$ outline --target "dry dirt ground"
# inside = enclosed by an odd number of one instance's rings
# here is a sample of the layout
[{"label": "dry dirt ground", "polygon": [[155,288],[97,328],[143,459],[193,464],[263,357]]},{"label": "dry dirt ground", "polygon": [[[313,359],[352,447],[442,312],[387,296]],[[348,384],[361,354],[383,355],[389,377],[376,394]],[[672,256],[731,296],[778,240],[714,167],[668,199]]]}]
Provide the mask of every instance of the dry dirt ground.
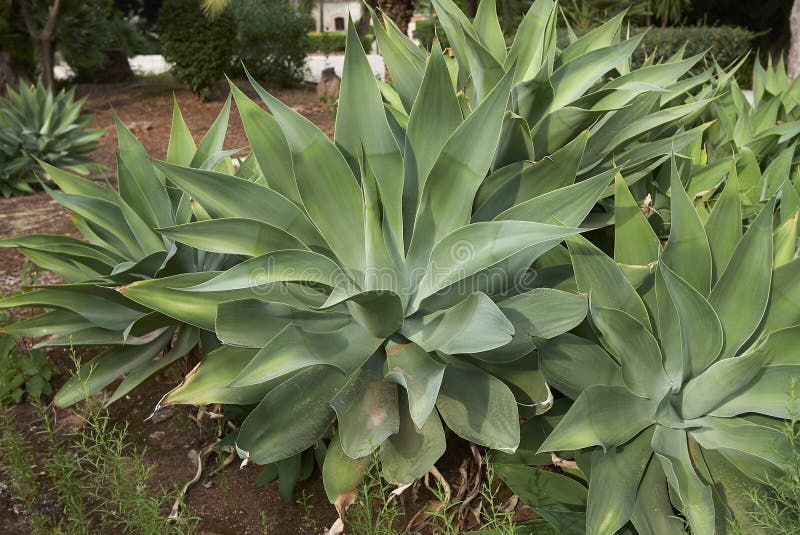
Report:
[{"label": "dry dirt ground", "polygon": [[[308,496],[306,506],[283,503],[275,483],[259,489],[253,486],[261,468],[251,465],[239,470],[238,462],[234,462],[205,485],[197,484],[189,489],[186,502],[190,515],[200,518],[198,533],[208,535],[243,535],[265,533],[260,512],[265,511],[268,533],[282,535],[322,533],[336,521],[337,514],[326,498],[318,471],[308,480],[298,485],[295,496]],[[196,140],[200,139],[220,111],[224,102],[201,102],[182,86],[168,81],[141,81],[130,84],[78,86],[77,95],[88,97],[84,110],[93,114],[92,126],[107,131],[93,157],[107,167],[106,176],[113,181],[117,143],[113,114],[118,114],[139,139],[152,157],[163,158],[166,154],[174,95]],[[131,441],[139,447],[147,446],[146,461],[156,466],[150,487],[181,485],[194,477],[196,466],[189,454],[206,446],[211,438],[207,424],[203,430],[192,418],[198,411],[193,408],[177,408],[163,421],[146,420],[163,394],[178,383],[186,369],[173,368],[110,407],[112,420],[129,428]],[[0,200],[0,238],[25,233],[66,233],[78,236],[67,213],[44,193],[40,192],[29,196]],[[331,110],[319,100],[310,87],[288,90],[274,89],[273,94],[306,116],[332,137],[334,124]],[[28,534],[25,516],[11,494],[10,483],[0,472],[0,535]],[[0,295],[19,287],[24,258],[13,250],[0,248]],[[471,456],[465,444],[456,442],[437,466],[448,481],[459,481],[459,466]],[[37,426],[34,408],[24,403],[13,411],[17,426],[35,441]],[[225,149],[248,147],[244,132],[234,105],[225,145]],[[52,349],[47,352],[58,368],[67,369],[71,363],[62,349]],[[427,501],[423,496],[409,500],[402,498],[408,519]],[[77,418],[70,409],[59,409],[56,414],[59,422]],[[51,513],[55,505],[52,495],[45,494],[40,506]],[[517,520],[531,518],[531,510],[523,511],[521,503],[517,508]],[[62,373],[53,381],[55,389],[66,380],[66,373]],[[41,282],[52,282],[54,277],[43,274]],[[86,352],[80,355],[85,359],[95,354]],[[241,87],[255,97],[244,82]],[[206,465],[207,472],[215,467]]]}]

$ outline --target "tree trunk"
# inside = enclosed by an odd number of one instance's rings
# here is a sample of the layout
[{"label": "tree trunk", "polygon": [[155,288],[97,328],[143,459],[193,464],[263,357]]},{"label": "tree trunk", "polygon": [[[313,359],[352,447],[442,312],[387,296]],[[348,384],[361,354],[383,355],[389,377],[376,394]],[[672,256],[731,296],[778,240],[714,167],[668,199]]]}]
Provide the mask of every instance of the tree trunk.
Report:
[{"label": "tree trunk", "polygon": [[25,25],[30,36],[39,44],[40,58],[42,73],[42,79],[45,86],[51,89],[54,88],[55,77],[54,76],[54,42],[56,26],[61,4],[61,0],[55,0],[48,10],[48,17],[44,26],[41,30],[37,30],[35,23],[30,14],[28,0],[21,0],[20,6]]},{"label": "tree trunk", "polygon": [[800,0],[794,0],[794,2],[790,17],[791,41],[789,53],[788,64],[789,75],[792,79],[800,74]]},{"label": "tree trunk", "polygon": [[11,65],[11,59],[8,53],[4,52],[0,52],[0,94],[2,94],[6,85],[17,85],[17,77]]},{"label": "tree trunk", "polygon": [[40,48],[42,76],[42,81],[47,88],[52,90],[55,86],[54,64],[53,39],[42,39],[39,44]]},{"label": "tree trunk", "polygon": [[410,0],[378,0],[378,6],[390,19],[396,23],[399,28],[403,33],[407,34],[408,30],[408,26],[414,14],[414,2]]}]

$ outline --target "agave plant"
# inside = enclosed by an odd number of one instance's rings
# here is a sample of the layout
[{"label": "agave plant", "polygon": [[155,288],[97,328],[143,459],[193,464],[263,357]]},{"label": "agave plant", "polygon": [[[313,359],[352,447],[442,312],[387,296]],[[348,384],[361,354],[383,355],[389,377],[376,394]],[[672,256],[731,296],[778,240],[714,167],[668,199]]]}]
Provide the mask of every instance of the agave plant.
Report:
[{"label": "agave plant", "polygon": [[[506,48],[493,1],[481,2],[475,21],[470,21],[451,0],[437,0],[433,3],[451,44],[453,57],[447,59],[460,102],[467,113],[484,99],[492,87],[513,68],[513,88],[510,108],[503,121],[501,144],[492,166],[495,175],[487,180],[479,197],[481,201],[498,188],[511,189],[526,181],[523,160],[540,160],[564,148],[586,131],[586,146],[578,162],[578,178],[583,179],[617,166],[625,168],[626,181],[632,183],[646,176],[674,150],[681,150],[700,135],[709,123],[698,122],[697,118],[709,105],[713,90],[711,69],[698,76],[686,76],[702,58],[702,54],[684,59],[682,51],[657,65],[650,62],[635,70],[630,69],[630,58],[645,34],[622,39],[623,13],[579,38],[572,35],[571,44],[562,51],[556,47],[557,4],[552,0],[536,0],[521,23],[510,48]],[[377,42],[393,81],[393,86],[381,85],[393,119],[403,127],[408,124],[412,107],[421,85],[428,56],[403,35],[389,19],[384,16],[385,28],[372,14]]]},{"label": "agave plant", "polygon": [[[785,469],[789,445],[780,428],[795,408],[786,406],[792,381],[800,377],[800,309],[797,296],[800,261],[774,262],[773,199],[768,202],[742,235],[739,189],[734,175],[729,177],[723,192],[704,224],[694,209],[673,165],[671,196],[672,221],[670,237],[663,248],[622,180],[616,182],[616,243],[614,260],[581,237],[567,237],[577,287],[589,297],[591,330],[536,341],[541,365],[548,383],[575,400],[562,417],[550,423],[551,432],[539,425],[539,452],[572,452],[589,479],[588,497],[574,481],[570,493],[573,510],[545,511],[559,522],[585,522],[586,533],[614,533],[631,523],[638,533],[684,533],[684,525],[675,512],[682,514],[695,534],[725,533],[737,521],[747,526],[746,489]],[[512,487],[532,482],[530,471],[507,467],[501,472]]]},{"label": "agave plant", "polygon": [[[84,240],[62,235],[24,235],[0,240],[0,247],[14,247],[40,267],[58,275],[65,283],[33,287],[28,291],[0,301],[0,308],[32,306],[47,309],[44,314],[6,326],[3,330],[15,335],[45,338],[38,346],[111,346],[83,366],[55,395],[57,405],[68,406],[105,387],[121,376],[126,376],[110,397],[109,402],[121,398],[148,378],[191,352],[202,338],[205,350],[218,344],[212,334],[215,309],[203,310],[195,304],[193,317],[205,319],[183,324],[127,299],[118,289],[136,281],[187,273],[197,284],[215,276],[204,272],[230,266],[231,260],[224,256],[196,250],[157,234],[156,228],[188,222],[194,218],[189,198],[177,190],[171,191],[164,178],[151,163],[144,149],[127,128],[117,119],[119,144],[117,189],[65,172],[42,161],[43,171],[61,190],[55,190],[43,185],[48,194],[70,213]],[[220,147],[226,131],[230,105],[229,101],[200,144],[196,146],[176,104],[168,154],[168,161],[183,165],[234,170]],[[244,173],[250,166],[244,165],[239,169]]]},{"label": "agave plant", "polygon": [[[519,443],[519,413],[531,415],[548,409],[551,397],[539,373],[530,334],[546,338],[566,332],[584,319],[587,299],[572,292],[543,288],[527,274],[531,264],[571,236],[609,186],[615,170],[600,172],[576,184],[577,164],[586,145],[586,134],[541,163],[530,163],[524,191],[503,194],[509,206],[478,209],[476,199],[496,159],[515,74],[510,69],[465,117],[443,53],[431,54],[405,128],[385,112],[380,90],[351,25],[333,143],[309,121],[252,82],[272,116],[231,86],[259,169],[265,174],[266,186],[219,173],[166,163],[156,163],[167,178],[187,192],[210,219],[161,229],[163,236],[200,249],[250,258],[199,285],[187,275],[134,283],[124,289],[124,296],[181,321],[189,321],[184,301],[201,297],[218,300],[215,331],[225,345],[208,356],[162,403],[257,405],[242,423],[235,440],[241,457],[267,466],[293,458],[333,432],[324,460],[324,480],[331,500],[343,507],[377,451],[386,480],[407,483],[425,474],[445,450],[444,425],[465,439],[492,448],[512,452]],[[243,300],[238,292],[254,292],[256,297]]]},{"label": "agave plant", "polygon": [[7,198],[13,194],[33,191],[29,185],[36,181],[35,171],[39,169],[37,160],[81,173],[103,167],[84,155],[98,148],[98,141],[105,131],[86,128],[92,116],[80,112],[86,98],[74,101],[74,89],[67,92],[62,91],[55,95],[40,82],[30,88],[21,81],[18,92],[6,85],[7,98],[0,98],[0,195]]}]

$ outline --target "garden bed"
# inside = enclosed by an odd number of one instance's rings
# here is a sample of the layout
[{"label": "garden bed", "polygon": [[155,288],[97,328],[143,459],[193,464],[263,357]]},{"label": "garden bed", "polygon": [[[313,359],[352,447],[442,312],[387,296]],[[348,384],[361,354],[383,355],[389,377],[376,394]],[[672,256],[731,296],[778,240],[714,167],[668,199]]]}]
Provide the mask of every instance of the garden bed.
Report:
[{"label": "garden bed", "polygon": [[[259,489],[254,484],[261,468],[251,465],[240,471],[237,464],[232,464],[210,482],[210,489],[199,483],[188,490],[187,503],[191,515],[202,518],[198,532],[208,534],[241,534],[264,533],[260,511],[265,511],[270,533],[288,534],[317,532],[331,525],[338,516],[325,497],[320,478],[316,477],[298,485],[296,496],[308,496],[306,507],[285,504],[280,498],[276,483]],[[141,141],[153,158],[165,158],[172,112],[173,93],[179,103],[187,123],[198,140],[214,120],[224,102],[202,102],[180,85],[167,81],[155,80],[116,85],[78,86],[77,95],[88,97],[85,110],[95,115],[90,126],[107,130],[99,148],[90,156],[107,166],[109,180],[114,176],[117,145],[113,115],[115,111]],[[210,438],[188,415],[195,410],[178,406],[170,417],[157,423],[145,420],[165,392],[181,380],[177,370],[146,385],[109,408],[114,423],[128,426],[131,440],[139,447],[147,447],[146,461],[157,465],[151,483],[153,487],[182,485],[193,477],[197,466],[189,453],[205,446]],[[65,233],[78,236],[67,213],[43,191],[32,195],[0,200],[0,237],[29,233]],[[313,90],[306,88],[275,91],[278,97],[308,117],[332,136],[333,118],[329,109],[318,101]],[[28,532],[25,516],[19,512],[21,506],[11,497],[10,482],[0,473],[0,531],[9,535]],[[14,250],[3,248],[0,252],[0,294],[19,287],[24,258]],[[32,440],[39,431],[36,410],[30,404],[23,404],[12,411],[17,425]],[[54,388],[63,384],[71,364],[65,350],[47,347],[46,352],[62,372],[54,381]],[[247,143],[240,121],[234,116],[227,137],[226,148],[245,147]],[[63,409],[54,416],[59,423],[77,419],[72,409]],[[51,496],[39,505],[45,510],[55,505]]]}]

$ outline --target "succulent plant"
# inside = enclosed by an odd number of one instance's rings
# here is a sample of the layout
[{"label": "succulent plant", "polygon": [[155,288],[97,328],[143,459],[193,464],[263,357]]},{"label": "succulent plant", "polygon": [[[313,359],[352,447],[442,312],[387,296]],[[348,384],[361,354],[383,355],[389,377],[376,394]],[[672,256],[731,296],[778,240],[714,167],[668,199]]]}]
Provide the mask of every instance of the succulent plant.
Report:
[{"label": "succulent plant", "polygon": [[[163,402],[258,404],[244,420],[235,441],[242,457],[266,466],[300,454],[328,434],[335,421],[335,438],[325,457],[326,485],[333,501],[343,499],[369,464],[369,455],[378,451],[387,480],[406,483],[425,474],[445,450],[443,422],[460,437],[495,449],[514,451],[519,440],[518,402],[527,406],[530,414],[547,409],[550,398],[536,367],[529,332],[545,337],[563,333],[584,319],[587,300],[573,293],[524,285],[530,264],[572,234],[610,184],[613,170],[578,183],[566,168],[560,184],[539,184],[534,192],[492,218],[472,222],[476,194],[492,165],[511,91],[514,71],[509,71],[465,119],[442,53],[432,54],[406,129],[397,130],[385,113],[379,88],[351,25],[336,123],[335,144],[309,121],[253,83],[272,116],[231,85],[254,155],[268,187],[220,173],[166,163],[156,164],[169,180],[184,190],[212,218],[162,229],[163,236],[200,249],[250,258],[199,285],[188,275],[131,284],[124,296],[182,321],[190,321],[183,301],[201,295],[215,296],[219,303],[214,330],[225,345],[208,356]],[[170,295],[162,290],[167,282],[181,291]],[[241,299],[241,292],[253,292],[254,298]]]},{"label": "succulent plant", "polygon": [[738,183],[731,177],[705,223],[701,221],[673,166],[671,194],[671,234],[663,248],[622,180],[616,180],[616,244],[614,260],[581,237],[566,238],[578,288],[589,297],[591,327],[582,338],[572,333],[538,341],[540,364],[550,385],[576,400],[543,441],[538,451],[573,452],[590,480],[585,503],[586,533],[613,533],[632,522],[638,533],[684,533],[684,525],[674,512],[682,514],[695,534],[726,533],[732,520],[748,525],[744,490],[785,469],[789,445],[780,427],[793,409],[786,404],[792,381],[800,378],[800,309],[797,298],[800,263],[797,259],[777,265],[773,260],[773,200],[768,201],[743,235]]},{"label": "succulent plant", "polygon": [[74,89],[54,94],[40,82],[30,88],[21,81],[17,92],[10,85],[5,88],[8,96],[0,99],[0,194],[4,197],[32,191],[30,184],[37,181],[35,172],[40,169],[37,160],[83,173],[103,167],[84,155],[98,148],[98,140],[105,132],[101,130],[89,129],[87,126],[92,116],[80,112],[86,98],[74,101]]},{"label": "succulent plant", "polygon": [[[118,289],[136,281],[187,273],[197,284],[215,275],[202,272],[228,266],[231,261],[225,256],[196,250],[160,235],[155,229],[188,221],[194,217],[188,196],[168,186],[164,178],[151,163],[143,147],[117,118],[117,130],[120,146],[118,158],[118,189],[74,175],[42,162],[44,172],[60,190],[43,186],[49,195],[69,212],[84,240],[69,236],[40,234],[16,236],[0,240],[0,247],[14,247],[41,268],[52,272],[64,280],[63,284],[42,285],[0,301],[0,308],[32,306],[47,309],[44,314],[5,326],[5,331],[18,336],[46,337],[38,346],[111,346],[88,362],[56,393],[55,402],[65,407],[109,385],[120,376],[126,375],[109,400],[118,400],[148,378],[186,355],[203,339],[206,349],[218,345],[212,334],[215,306],[204,311],[195,304],[193,316],[210,318],[204,322],[180,323],[129,300]],[[221,147],[226,130],[230,103],[229,101],[197,148],[176,104],[167,160],[179,164],[233,169]]]}]

